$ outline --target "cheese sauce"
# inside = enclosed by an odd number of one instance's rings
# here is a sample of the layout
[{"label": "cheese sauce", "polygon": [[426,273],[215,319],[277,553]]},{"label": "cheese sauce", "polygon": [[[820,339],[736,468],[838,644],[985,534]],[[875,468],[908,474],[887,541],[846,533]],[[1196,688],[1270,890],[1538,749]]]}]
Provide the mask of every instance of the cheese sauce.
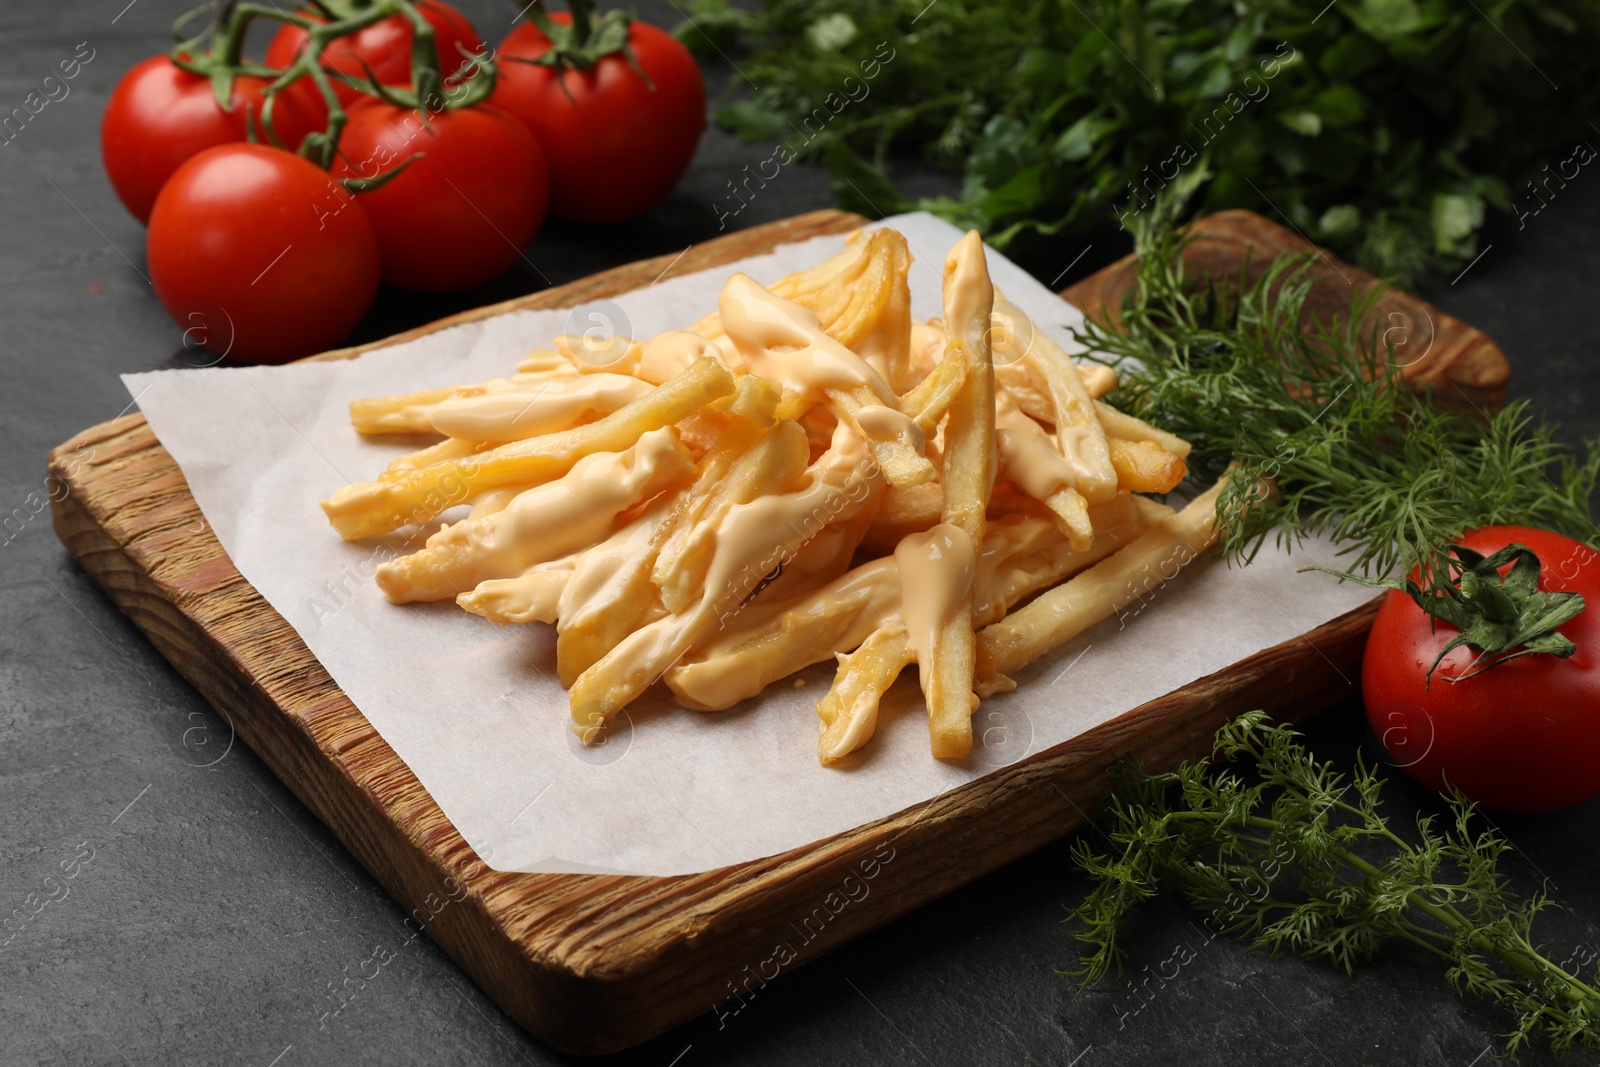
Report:
[{"label": "cheese sauce", "polygon": [[971,539],[962,528],[947,523],[941,523],[924,532],[905,536],[897,547],[893,557],[901,576],[902,616],[909,642],[920,663],[925,665],[932,662],[939,634],[962,606],[970,602],[976,563],[976,553]]},{"label": "cheese sauce", "polygon": [[999,453],[1001,474],[1035,499],[1043,501],[1062,489],[1074,487],[1076,482],[1075,468],[1063,456],[1052,438],[1033,419],[1019,411],[1003,393],[997,396],[997,449]]},{"label": "cheese sauce", "polygon": [[669,427],[642,434],[634,446],[620,453],[597,453],[580,459],[563,478],[523,491],[501,510],[478,519],[464,519],[432,534],[423,551],[378,566],[375,580],[393,603],[453,598],[464,585],[517,575],[536,563],[559,558],[607,537],[618,514],[661,489],[663,482],[692,472],[692,462]]},{"label": "cheese sauce", "polygon": [[887,407],[898,403],[886,380],[862,358],[824,332],[814,312],[772,294],[742,272],[729,279],[719,299],[720,320],[732,345],[736,347],[751,372],[780,383],[788,390],[820,401],[827,390],[866,387]]},{"label": "cheese sauce", "polygon": [[[626,636],[597,666],[620,683],[632,686],[659,675],[710,632],[717,622],[731,617],[772,568],[830,523],[848,520],[865,504],[882,475],[876,464],[868,464],[868,445],[845,422],[837,425],[829,450],[808,468],[808,484],[794,492],[761,496],[732,506],[715,522],[713,555],[699,600],[688,612],[656,620]],[[588,739],[598,729],[592,724],[578,723],[574,729]],[[749,685],[749,681],[730,677],[729,685]]]},{"label": "cheese sauce", "polygon": [[857,426],[867,439],[873,441],[896,441],[904,444],[919,453],[924,453],[926,445],[925,434],[919,425],[909,416],[895,408],[879,405],[866,405],[856,410],[853,414]]}]

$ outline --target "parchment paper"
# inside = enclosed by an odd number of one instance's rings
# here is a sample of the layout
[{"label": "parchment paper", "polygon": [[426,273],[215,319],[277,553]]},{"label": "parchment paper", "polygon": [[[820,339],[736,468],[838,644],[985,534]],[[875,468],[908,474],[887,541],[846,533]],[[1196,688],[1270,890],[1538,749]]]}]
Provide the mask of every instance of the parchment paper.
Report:
[{"label": "parchment paper", "polygon": [[[776,854],[919,804],[992,769],[1071,738],[1135,706],[1313,628],[1366,600],[1370,591],[1296,569],[1335,558],[1326,543],[1307,543],[1290,557],[1268,546],[1247,569],[1199,560],[1145,601],[1019,674],[1017,692],[983,702],[975,722],[976,752],[962,765],[932,759],[913,670],[890,695],[874,742],[844,765],[822,768],[814,755],[820,726],[813,706],[832,680],[833,664],[820,665],[725,713],[693,713],[652,694],[635,705],[604,746],[585,750],[569,732],[566,697],[554,674],[552,629],[539,624],[501,628],[449,604],[390,606],[371,581],[376,545],[344,543],[330,528],[317,503],[348,482],[369,480],[407,446],[364,441],[349,428],[347,405],[356,398],[480,381],[509,373],[521,355],[561,334],[599,327],[639,338],[688,325],[713,308],[730,267],[671,279],[610,301],[563,311],[510,313],[340,362],[276,367],[167,371],[124,376],[156,435],[176,460],[211,527],[241,573],[291,625],[487,863],[503,871],[685,875]],[[939,270],[959,231],[920,213],[886,220],[906,236],[917,258],[911,278],[915,316],[940,314]],[[992,250],[991,274],[1012,299],[1065,346],[1079,313]],[[763,284],[839,251],[843,238],[826,236],[737,264]]]}]

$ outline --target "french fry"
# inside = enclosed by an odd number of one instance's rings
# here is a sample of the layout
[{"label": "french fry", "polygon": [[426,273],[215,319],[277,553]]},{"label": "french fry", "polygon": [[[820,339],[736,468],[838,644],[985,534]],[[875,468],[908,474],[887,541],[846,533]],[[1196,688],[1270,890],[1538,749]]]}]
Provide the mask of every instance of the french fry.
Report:
[{"label": "french fry", "polygon": [[645,433],[679,421],[736,388],[731,374],[715,360],[701,360],[677,377],[617,411],[593,423],[556,434],[502,445],[492,450],[396,473],[392,480],[345,486],[321,505],[333,526],[347,540],[354,540],[429,521],[453,505],[487,490],[515,486],[534,486],[561,476],[587,454],[626,449]]},{"label": "french fry", "polygon": [[771,493],[788,493],[806,471],[810,450],[803,430],[793,421],[781,421],[727,466],[725,475],[711,480],[700,507],[691,511],[692,521],[681,524],[662,547],[654,564],[652,577],[668,610],[675,614],[686,610],[704,596],[703,583],[717,545],[717,532],[729,511]]},{"label": "french fry", "polygon": [[1076,472],[1075,489],[1091,504],[1112,498],[1117,492],[1116,472],[1111,464],[1108,445],[1079,368],[1047,333],[1033,325],[1024,312],[1002,296],[995,301],[1012,322],[1021,324],[1030,339],[1025,358],[1037,369],[1047,388],[1054,410],[1053,423],[1061,452]]},{"label": "french fry", "polygon": [[746,602],[740,614],[772,604],[780,604],[808,593],[832,581],[849,570],[856,550],[874,520],[883,495],[883,482],[872,484],[870,497],[850,519],[829,524],[798,548],[792,557],[781,565]]},{"label": "french fry", "polygon": [[923,452],[924,432],[915,421],[905,418],[895,402],[885,403],[870,388],[863,386],[848,390],[830,389],[825,392],[830,405],[840,418],[848,421],[868,441],[875,459],[890,485],[911,486],[932,480],[936,475],[935,467]]},{"label": "french fry", "polygon": [[1002,476],[1047,507],[1057,518],[1065,535],[1076,551],[1086,550],[1094,538],[1088,514],[1088,504],[1075,487],[1076,471],[1060,452],[1051,437],[1031,418],[1017,410],[1009,397],[1003,394],[996,397],[997,442]]},{"label": "french fry", "polygon": [[927,438],[932,437],[939,422],[944,418],[959,392],[968,372],[967,362],[961,350],[950,350],[928,374],[901,398],[901,407],[917,424]]},{"label": "french fry", "polygon": [[900,577],[892,557],[869,562],[790,602],[749,608],[739,614],[736,624],[714,636],[666,672],[664,680],[682,705],[699,710],[722,710],[759,693],[763,687],[800,669],[857,647],[875,630],[887,624],[898,625]]},{"label": "french fry", "polygon": [[525,374],[532,375],[556,374],[567,375],[576,373],[576,369],[567,357],[553,349],[534,349],[517,364],[516,370],[519,375]]},{"label": "french fry", "polygon": [[846,419],[869,441],[873,456],[891,485],[910,485],[931,480],[937,473],[920,448],[920,429],[899,409],[899,401],[883,377],[860,357],[823,330],[815,313],[771,293],[745,274],[735,274],[726,284],[719,302],[722,326],[752,372],[781,383],[787,392],[815,401],[824,399],[841,419]]},{"label": "french fry", "polygon": [[973,691],[975,641],[972,624],[972,568],[975,546],[983,545],[987,504],[997,473],[994,384],[989,336],[994,297],[981,239],[971,230],[951,250],[944,267],[944,315],[951,346],[962,353],[968,368],[947,416],[944,439],[942,522],[923,540],[908,538],[894,553],[903,570],[911,558],[930,570],[926,587],[920,581],[907,589],[917,597],[905,603],[906,632],[919,664],[919,675],[929,717],[931,750],[936,758],[963,758],[971,749],[971,716],[978,703]]},{"label": "french fry", "polygon": [[500,510],[452,524],[432,534],[422,550],[378,565],[376,581],[393,604],[451,599],[489,579],[514,577],[535,564],[566,556],[609,535],[618,513],[676,483],[686,481],[693,470],[692,461],[669,427],[646,432],[631,448],[619,453],[593,453],[578,461],[564,477],[524,491]]},{"label": "french fry", "polygon": [[426,410],[431,429],[454,438],[502,443],[536,437],[569,429],[612,413],[648,393],[653,386],[639,379],[621,374],[598,374],[525,383],[518,387],[446,398]]},{"label": "french fry", "polygon": [[816,707],[824,727],[818,743],[818,759],[825,765],[835,762],[865,744],[873,735],[882,698],[906,666],[916,660],[905,630],[897,625],[874,630],[852,653],[840,655],[834,684]]},{"label": "french fry", "polygon": [[357,399],[349,405],[352,427],[359,433],[366,435],[405,433],[434,433],[428,414],[432,406],[454,394],[456,390],[449,388],[441,388],[388,397]]},{"label": "french fry", "polygon": [[1155,427],[1098,399],[1095,403],[1095,410],[1107,437],[1131,441],[1149,441],[1180,459],[1187,459],[1191,449],[1190,443],[1175,435]]},{"label": "french fry", "polygon": [[1088,395],[1096,401],[1098,406],[1101,398],[1116,390],[1120,381],[1114,369],[1103,364],[1093,363],[1078,363],[1076,364]]},{"label": "french fry", "polygon": [[490,447],[487,443],[450,438],[436,444],[399,457],[392,461],[380,475],[380,481],[391,481],[417,470],[472,456]]},{"label": "french fry", "polygon": [[828,332],[847,347],[855,351],[887,379],[892,389],[907,388],[910,374],[909,360],[910,296],[908,278],[911,256],[904,237],[892,229],[880,229],[872,232],[866,243],[867,265],[859,282],[846,288],[855,298],[843,313],[830,321]]},{"label": "french fry", "polygon": [[[603,730],[607,719],[635,698],[713,630],[731,618],[777,562],[788,558],[826,523],[820,516],[847,522],[869,499],[882,473],[867,462],[866,444],[847,426],[840,425],[831,450],[806,469],[804,483],[792,493],[768,493],[732,506],[716,525],[713,553],[701,584],[701,598],[688,609],[654,621],[628,635],[575,681],[569,691],[575,733],[590,742]],[[794,424],[780,423],[778,431]]]},{"label": "french fry", "polygon": [[[905,633],[899,610],[903,575],[892,556],[870,561],[797,598],[744,609],[730,627],[701,645],[664,676],[682,705],[702,710],[720,710],[760,692],[762,688],[802,667],[853,651],[872,631],[885,628]],[[1147,499],[1121,494],[1114,501],[1094,506],[1098,539],[1088,552],[1073,552],[1047,518],[1020,516],[990,524],[974,582],[974,621],[980,626],[996,620],[1021,599],[1101,560],[1172,510]]]},{"label": "french fry", "polygon": [[577,558],[571,578],[564,584],[557,608],[557,671],[561,684],[568,687],[630,633],[667,614],[650,576],[660,542],[682,515],[682,492],[675,497],[664,497],[631,524]]},{"label": "french fry", "polygon": [[[897,343],[893,337],[878,337],[879,333],[891,334],[898,329],[901,314],[909,324],[909,288],[903,284],[911,260],[903,237],[893,230],[857,231],[848,236],[846,249],[818,265],[783,277],[767,288],[773,295],[797,304],[815,314],[823,331],[843,344],[875,360],[881,355],[884,363],[892,362],[891,353],[878,351],[879,345]],[[729,338],[719,313],[711,313],[689,327],[692,332],[719,343]]]},{"label": "french fry", "polygon": [[1119,438],[1110,438],[1108,442],[1113,466],[1117,473],[1119,486],[1132,492],[1168,493],[1181,482],[1187,471],[1185,460],[1150,441],[1131,441]]},{"label": "french fry", "polygon": [[1140,584],[1171,579],[1182,565],[1197,557],[1216,541],[1216,504],[1226,480],[1222,480],[1192,501],[1181,511],[1157,522],[1131,544],[1065,583],[1043,593],[1026,606],[980,631],[978,643],[978,670],[980,682],[990,692],[1011,688],[1008,676],[1152,591]]},{"label": "french fry", "polygon": [[586,335],[564,335],[555,339],[557,354],[567,365],[569,374],[589,375],[606,373],[630,376],[651,384],[662,384],[681,373],[699,359],[714,358],[727,365],[727,353],[712,341],[688,331],[668,331],[642,342],[614,335],[598,337],[592,340]]},{"label": "french fry", "polygon": [[534,566],[522,575],[513,578],[485,580],[470,591],[459,594],[456,599],[457,604],[466,610],[501,625],[534,622],[554,623],[558,620],[560,599],[574,572],[576,556]]}]

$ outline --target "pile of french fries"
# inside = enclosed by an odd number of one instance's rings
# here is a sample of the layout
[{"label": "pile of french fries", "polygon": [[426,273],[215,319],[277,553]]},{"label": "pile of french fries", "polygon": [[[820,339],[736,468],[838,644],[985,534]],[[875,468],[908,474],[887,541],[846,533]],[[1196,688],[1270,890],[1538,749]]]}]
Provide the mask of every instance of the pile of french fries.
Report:
[{"label": "pile of french fries", "polygon": [[981,240],[969,232],[944,262],[943,319],[912,321],[908,280],[911,252],[895,230],[855,232],[837,257],[764,288],[742,273],[728,279],[716,310],[689,328],[642,341],[565,336],[521,362],[512,376],[471,386],[354,402],[351,422],[362,435],[429,434],[433,443],[390,464],[375,481],[345,487],[322,504],[334,528],[349,541],[427,527],[459,504],[471,512],[432,531],[422,548],[380,565],[375,580],[393,603],[447,600],[499,624],[540,622],[556,626],[556,670],[569,695],[573,730],[588,743],[601,739],[609,720],[659,681],[688,709],[723,710],[808,665],[837,658],[835,682],[819,703],[819,759],[832,764],[871,741],[882,697],[906,667],[917,664],[934,757],[968,756],[978,700],[1014,687],[1008,675],[1148,594],[1213,542],[1217,486],[1178,512],[1141,494],[1166,494],[1184,477],[1188,444],[1105,403],[1117,380],[1107,367],[1078,365],[992,286]]}]

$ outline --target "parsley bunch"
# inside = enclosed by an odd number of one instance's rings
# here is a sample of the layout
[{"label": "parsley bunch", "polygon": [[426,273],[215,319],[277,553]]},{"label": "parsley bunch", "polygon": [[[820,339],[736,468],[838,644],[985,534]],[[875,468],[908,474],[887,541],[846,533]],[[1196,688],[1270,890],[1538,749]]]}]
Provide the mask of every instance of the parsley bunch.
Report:
[{"label": "parsley bunch", "polygon": [[[1341,250],[1380,276],[1406,283],[1432,260],[1452,269],[1472,258],[1487,209],[1530,211],[1541,207],[1595,151],[1573,155],[1580,141],[1600,146],[1600,135],[1585,122],[1600,102],[1600,7],[1587,0],[1144,0],[763,0],[751,11],[728,0],[692,0],[681,36],[707,55],[734,54],[742,76],[732,81],[739,98],[717,111],[717,120],[746,140],[781,143],[791,155],[826,158],[841,205],[877,216],[921,205],[1005,248],[1032,235],[1082,231],[1146,209],[1155,192],[1181,178],[1199,179],[1198,211],[1243,207],[1284,217],[1313,241]],[[892,150],[920,151],[963,178],[959,197],[914,200],[898,191],[883,166]]]},{"label": "parsley bunch", "polygon": [[1497,866],[1508,845],[1494,833],[1476,829],[1470,803],[1452,799],[1453,819],[1441,829],[1431,816],[1418,819],[1413,843],[1390,827],[1381,809],[1382,780],[1360,760],[1349,781],[1311,757],[1288,727],[1271,725],[1256,711],[1225,725],[1216,736],[1214,758],[1248,764],[1245,773],[1195,760],[1171,774],[1152,775],[1127,762],[1117,765],[1118,784],[1097,821],[1112,849],[1101,853],[1083,836],[1074,845],[1074,858],[1095,884],[1069,920],[1080,924],[1074,935],[1088,947],[1074,975],[1091,984],[1120,966],[1124,954],[1117,937],[1132,912],[1164,888],[1180,893],[1217,930],[1262,948],[1330,962],[1348,973],[1393,940],[1409,944],[1446,962],[1448,979],[1458,992],[1491,998],[1516,1015],[1516,1025],[1506,1036],[1508,1054],[1542,1033],[1554,1051],[1600,1048],[1600,973],[1585,979],[1546,959],[1533,937],[1532,923],[1549,902],[1543,895],[1522,901],[1507,885]]}]

